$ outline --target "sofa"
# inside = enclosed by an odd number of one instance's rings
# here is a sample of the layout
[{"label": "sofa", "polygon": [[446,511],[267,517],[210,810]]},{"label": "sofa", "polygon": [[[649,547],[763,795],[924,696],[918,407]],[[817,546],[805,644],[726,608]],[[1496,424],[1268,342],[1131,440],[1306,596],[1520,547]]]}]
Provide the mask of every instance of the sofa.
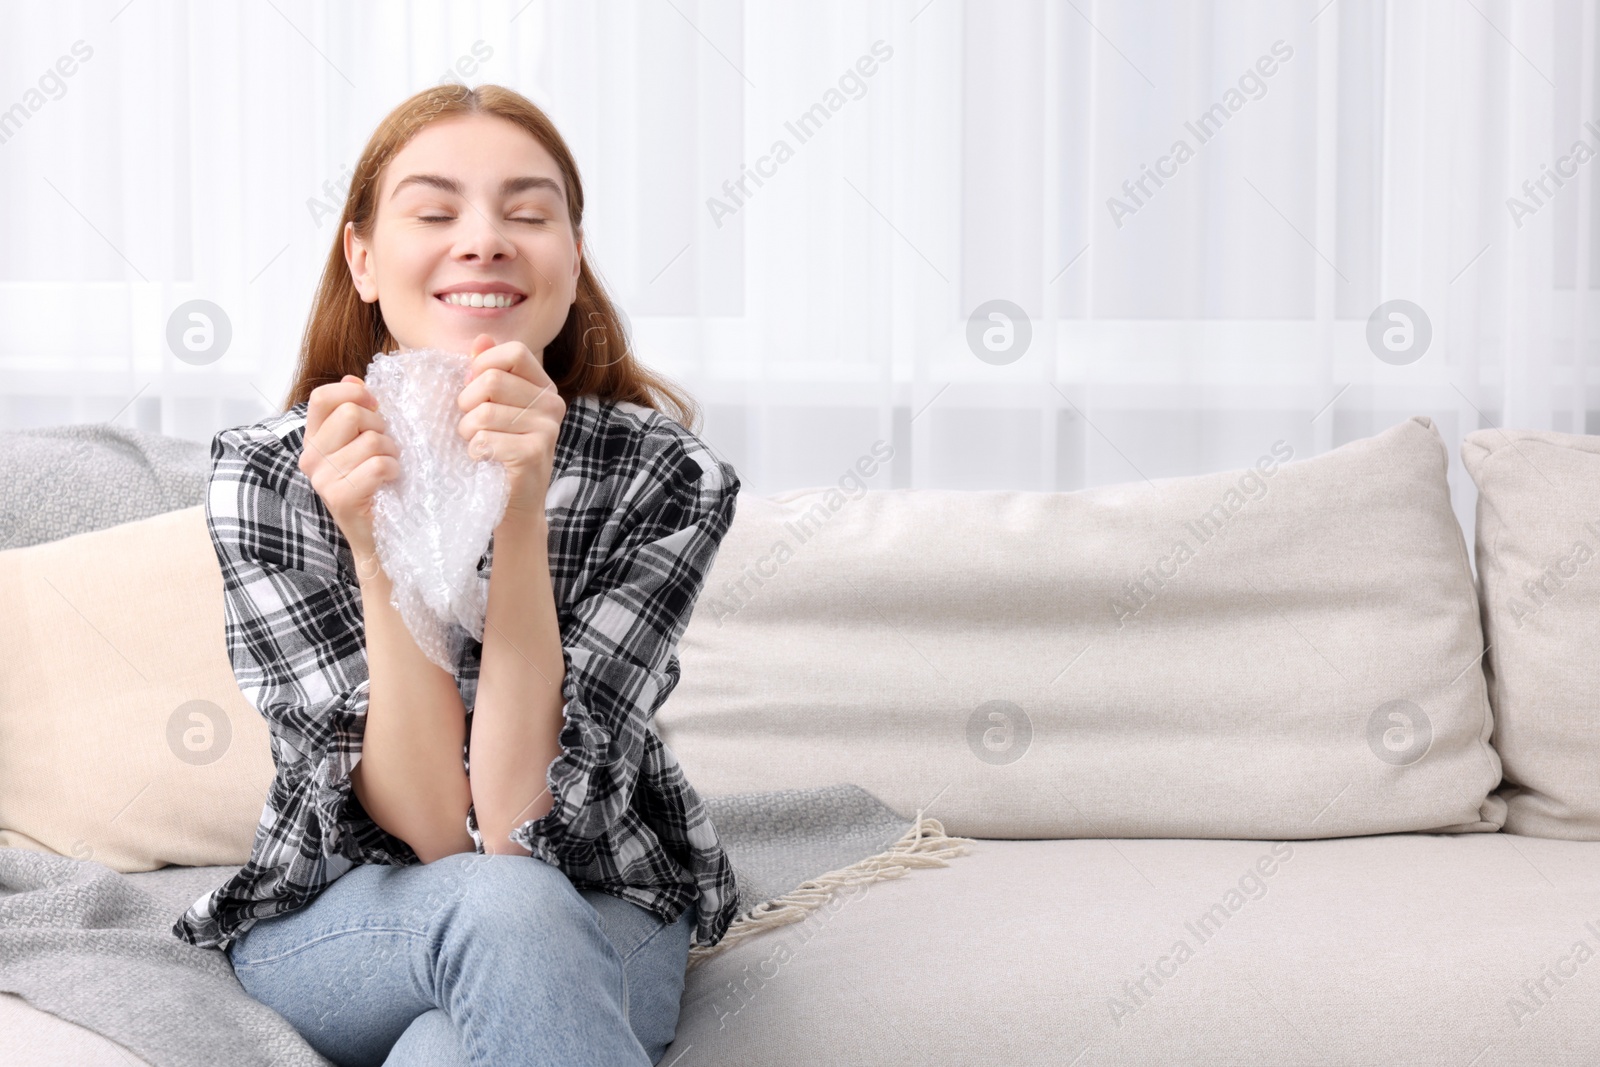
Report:
[{"label": "sofa", "polygon": [[[707,795],[855,782],[903,816],[931,815],[973,844],[946,866],[843,889],[801,921],[742,940],[690,969],[677,1037],[660,1062],[675,1065],[857,1064],[1596,1065],[1600,1046],[1600,437],[1527,430],[1475,430],[1458,452],[1479,493],[1472,553],[1450,504],[1448,447],[1431,418],[1419,415],[1316,456],[1274,440],[1244,469],[1059,493],[866,489],[886,451],[875,444],[835,484],[742,499],[680,645],[682,679],[656,720],[691,781]],[[180,496],[91,529],[0,551],[0,594],[31,605],[28,625],[0,620],[14,683],[0,692],[0,844],[91,858],[150,883],[179,912],[194,898],[193,867],[244,862],[272,765],[264,727],[230,682],[220,628],[220,584],[198,501]],[[126,1065],[125,1048],[0,994],[0,1063]],[[164,665],[133,686],[119,664],[59,647],[72,617],[25,589],[40,573],[58,577],[65,599],[100,600],[95,627],[138,662]],[[190,701],[230,732],[224,757],[177,761],[150,736]],[[104,798],[132,795],[157,767],[167,775],[124,819],[105,819]],[[93,769],[63,800],[68,764]]]}]

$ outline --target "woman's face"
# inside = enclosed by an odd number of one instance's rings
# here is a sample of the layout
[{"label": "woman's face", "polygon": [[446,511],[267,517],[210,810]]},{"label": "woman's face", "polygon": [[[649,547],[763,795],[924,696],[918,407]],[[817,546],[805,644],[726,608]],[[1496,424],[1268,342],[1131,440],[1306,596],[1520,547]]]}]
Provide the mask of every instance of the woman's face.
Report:
[{"label": "woman's face", "polygon": [[[344,236],[346,256],[356,288],[365,302],[377,301],[391,336],[405,349],[432,347],[466,353],[477,334],[489,333],[497,344],[519,339],[542,361],[544,347],[558,334],[574,301],[581,262],[581,237],[574,233],[568,216],[565,183],[553,158],[535,138],[510,120],[475,113],[437,121],[419,132],[387,165],[382,177],[371,243],[363,242],[348,224]],[[509,298],[511,306],[455,306],[444,298],[446,290],[463,294],[451,298],[467,305],[470,292]]]}]

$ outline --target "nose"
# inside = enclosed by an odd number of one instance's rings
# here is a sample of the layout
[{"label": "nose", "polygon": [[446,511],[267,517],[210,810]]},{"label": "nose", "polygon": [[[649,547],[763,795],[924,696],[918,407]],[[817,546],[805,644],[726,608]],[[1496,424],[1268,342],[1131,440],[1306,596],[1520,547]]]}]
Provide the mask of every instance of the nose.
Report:
[{"label": "nose", "polygon": [[468,261],[481,260],[492,261],[513,258],[516,254],[516,247],[487,213],[477,206],[469,204],[462,217],[454,253],[457,257]]}]

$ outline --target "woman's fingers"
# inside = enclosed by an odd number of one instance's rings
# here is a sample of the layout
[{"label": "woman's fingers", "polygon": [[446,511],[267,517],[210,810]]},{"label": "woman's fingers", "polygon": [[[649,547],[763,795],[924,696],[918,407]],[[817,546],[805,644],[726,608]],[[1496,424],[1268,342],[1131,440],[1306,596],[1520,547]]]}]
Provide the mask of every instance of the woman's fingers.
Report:
[{"label": "woman's fingers", "polygon": [[350,476],[352,487],[357,499],[365,502],[365,507],[370,509],[371,499],[378,488],[399,476],[400,468],[398,458],[385,454],[368,458],[357,464]]},{"label": "woman's fingers", "polygon": [[342,448],[365,432],[386,433],[386,423],[381,413],[358,402],[346,402],[339,405],[329,416],[317,443],[328,453]]},{"label": "woman's fingers", "polygon": [[[375,406],[369,406],[360,395],[347,392],[353,387],[365,393],[365,385],[360,383],[339,383],[346,391],[341,401],[336,393],[332,398],[339,401],[333,408],[321,412],[314,425],[308,411],[306,438],[307,446],[302,452],[301,469],[309,475],[322,461],[330,458],[366,432],[386,433],[386,422]],[[315,391],[311,400],[315,405],[318,399]],[[330,387],[318,387],[319,392]]]},{"label": "woman's fingers", "polygon": [[502,461],[511,454],[510,449],[514,447],[513,434],[482,429],[473,432],[468,441],[469,456],[475,460],[498,460]]},{"label": "woman's fingers", "polygon": [[379,487],[401,476],[397,446],[386,430],[386,423],[370,390],[359,376],[347,374],[338,382],[319,385],[310,394],[303,445],[298,466],[308,476],[314,490],[352,545],[370,546],[372,498]]},{"label": "woman's fingers", "polygon": [[367,456],[345,454],[358,446],[354,445],[341,452],[335,461],[343,467],[343,473],[332,463],[327,464],[313,477],[314,489],[328,507],[336,522],[349,538],[353,531],[363,539],[370,531],[373,500],[379,488],[400,476],[399,459],[386,453],[377,453]]},{"label": "woman's fingers", "polygon": [[317,434],[329,417],[345,403],[377,413],[377,403],[364,382],[356,376],[346,375],[340,382],[321,385],[315,388],[309,396],[306,420],[307,437]]},{"label": "woman's fingers", "polygon": [[400,466],[397,448],[392,438],[378,429],[369,427],[356,434],[345,444],[307,464],[302,454],[302,465],[306,466],[314,489],[337,517],[349,509],[366,514],[370,506],[370,498],[377,488],[400,475]]},{"label": "woman's fingers", "polygon": [[398,466],[398,451],[392,439],[378,429],[369,428],[363,430],[342,447],[329,455],[330,462],[347,475],[369,458],[384,456],[393,458]]}]

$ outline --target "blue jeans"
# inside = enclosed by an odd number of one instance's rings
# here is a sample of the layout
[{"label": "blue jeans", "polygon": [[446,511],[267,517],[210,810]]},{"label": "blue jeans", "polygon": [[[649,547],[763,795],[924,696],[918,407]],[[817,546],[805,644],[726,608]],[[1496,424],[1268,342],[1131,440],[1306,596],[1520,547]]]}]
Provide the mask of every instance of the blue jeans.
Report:
[{"label": "blue jeans", "polygon": [[249,995],[283,1015],[316,1050],[341,1067],[495,1065],[654,1065],[675,1035],[696,908],[693,904],[670,926],[641,906],[595,890],[576,888],[562,871],[532,856],[461,852],[424,865],[356,865],[300,909],[259,920],[227,949],[238,979]]}]

